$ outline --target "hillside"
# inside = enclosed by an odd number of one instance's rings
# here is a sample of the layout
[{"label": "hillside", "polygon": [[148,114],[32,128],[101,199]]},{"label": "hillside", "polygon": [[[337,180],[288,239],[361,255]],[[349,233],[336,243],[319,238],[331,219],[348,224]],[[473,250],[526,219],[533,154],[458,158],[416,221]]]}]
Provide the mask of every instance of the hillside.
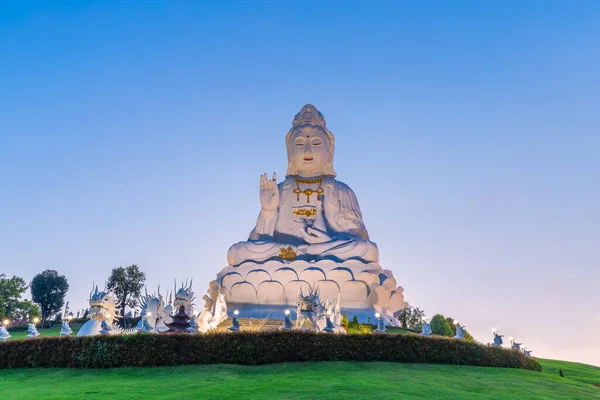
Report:
[{"label": "hillside", "polygon": [[[368,399],[431,398],[460,399],[600,399],[600,387],[593,386],[600,383],[600,368],[574,363],[550,360],[540,360],[547,371],[542,373],[523,370],[420,364],[338,362],[320,363],[291,363],[252,367],[233,365],[188,366],[151,368],[127,368],[108,370],[33,369],[21,370],[4,370],[0,375],[0,387],[5,399],[104,399],[108,398],[139,399],[159,398],[164,399],[223,399],[227,398],[246,399]],[[558,369],[564,370],[565,378],[559,376]]]}]

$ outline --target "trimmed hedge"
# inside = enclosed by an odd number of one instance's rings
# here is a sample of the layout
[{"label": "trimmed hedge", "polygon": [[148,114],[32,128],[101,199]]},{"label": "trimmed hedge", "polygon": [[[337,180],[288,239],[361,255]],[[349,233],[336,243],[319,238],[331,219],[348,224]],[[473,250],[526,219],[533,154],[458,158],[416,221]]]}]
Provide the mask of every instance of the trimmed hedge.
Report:
[{"label": "trimmed hedge", "polygon": [[73,337],[55,337],[15,340],[0,343],[0,368],[52,367],[93,368],[166,366],[192,364],[216,364],[220,363],[250,365],[257,365],[286,362],[329,361],[380,361],[447,364],[515,368],[541,371],[541,367],[537,361],[517,351],[492,347],[446,338],[431,338],[412,335],[345,335],[296,332],[272,332],[250,333],[219,333],[200,335],[178,334],[161,335],[143,334],[119,336]]}]

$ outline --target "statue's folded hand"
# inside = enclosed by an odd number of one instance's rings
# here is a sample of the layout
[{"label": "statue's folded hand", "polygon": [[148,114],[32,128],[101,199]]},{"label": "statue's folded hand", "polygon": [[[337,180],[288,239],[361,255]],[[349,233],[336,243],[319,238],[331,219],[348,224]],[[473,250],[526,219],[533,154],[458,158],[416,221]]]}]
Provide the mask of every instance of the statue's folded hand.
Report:
[{"label": "statue's folded hand", "polygon": [[306,226],[302,232],[304,236],[305,241],[311,244],[323,243],[327,242],[332,241],[332,237],[325,232],[312,226]]}]

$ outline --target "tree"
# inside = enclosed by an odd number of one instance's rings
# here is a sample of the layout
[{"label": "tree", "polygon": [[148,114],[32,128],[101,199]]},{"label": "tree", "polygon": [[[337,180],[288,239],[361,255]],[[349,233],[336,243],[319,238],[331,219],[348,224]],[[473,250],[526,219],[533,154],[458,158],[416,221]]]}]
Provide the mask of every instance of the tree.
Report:
[{"label": "tree", "polygon": [[41,311],[39,306],[35,304],[29,299],[24,299],[19,302],[19,308],[15,312],[13,318],[19,320],[29,317],[41,315]]},{"label": "tree", "polygon": [[437,335],[450,337],[454,336],[454,332],[451,324],[446,319],[442,314],[436,314],[431,320],[430,324],[431,328],[433,334]]},{"label": "tree", "polygon": [[[125,317],[125,310],[126,306],[133,307],[137,306],[137,301],[141,293],[146,277],[145,273],[139,270],[138,265],[129,265],[131,266],[114,268],[112,271],[107,284],[108,289],[113,290],[120,302],[121,316]],[[125,323],[125,319],[123,317],[123,323]]]},{"label": "tree", "polygon": [[22,278],[15,276],[8,278],[2,273],[0,276],[0,318],[7,318],[11,320],[16,320],[21,319],[29,315],[39,315],[39,308],[27,299],[21,299],[22,294],[27,290],[28,286]]},{"label": "tree", "polygon": [[349,324],[349,320],[348,319],[347,314],[342,314],[341,326],[345,329],[348,329]]},{"label": "tree", "polygon": [[398,319],[402,328],[407,329],[416,329],[422,321],[425,316],[425,312],[418,307],[414,307],[409,304],[407,304],[402,310],[398,316]]},{"label": "tree", "polygon": [[69,287],[66,277],[63,275],[59,275],[57,271],[53,270],[46,270],[34,277],[31,283],[31,290],[32,300],[40,306],[42,317],[42,328],[47,319],[51,314],[55,313],[61,309],[64,303],[64,299]]},{"label": "tree", "polygon": [[19,300],[22,294],[26,291],[27,287],[26,283],[22,278],[15,276],[7,279],[3,273],[0,277],[0,317],[7,317],[13,320],[15,312],[19,307]]},{"label": "tree", "polygon": [[359,326],[358,316],[355,315],[352,320],[353,321],[349,322],[349,323],[348,327],[351,329],[357,329]]}]

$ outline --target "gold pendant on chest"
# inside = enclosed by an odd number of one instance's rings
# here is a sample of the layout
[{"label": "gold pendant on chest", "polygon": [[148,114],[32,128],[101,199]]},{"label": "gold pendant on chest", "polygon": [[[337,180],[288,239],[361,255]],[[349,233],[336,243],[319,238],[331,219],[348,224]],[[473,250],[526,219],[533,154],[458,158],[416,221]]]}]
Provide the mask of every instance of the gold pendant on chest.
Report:
[{"label": "gold pendant on chest", "polygon": [[[300,201],[300,194],[305,194],[307,198],[306,203],[309,203],[311,195],[315,194],[320,195],[324,193],[324,191],[322,187],[322,183],[323,179],[321,178],[319,179],[310,179],[306,180],[302,179],[295,179],[297,186],[293,191],[297,196],[297,201]],[[308,188],[303,190],[300,188],[300,184],[317,184],[318,182],[319,187],[315,190]]]}]

